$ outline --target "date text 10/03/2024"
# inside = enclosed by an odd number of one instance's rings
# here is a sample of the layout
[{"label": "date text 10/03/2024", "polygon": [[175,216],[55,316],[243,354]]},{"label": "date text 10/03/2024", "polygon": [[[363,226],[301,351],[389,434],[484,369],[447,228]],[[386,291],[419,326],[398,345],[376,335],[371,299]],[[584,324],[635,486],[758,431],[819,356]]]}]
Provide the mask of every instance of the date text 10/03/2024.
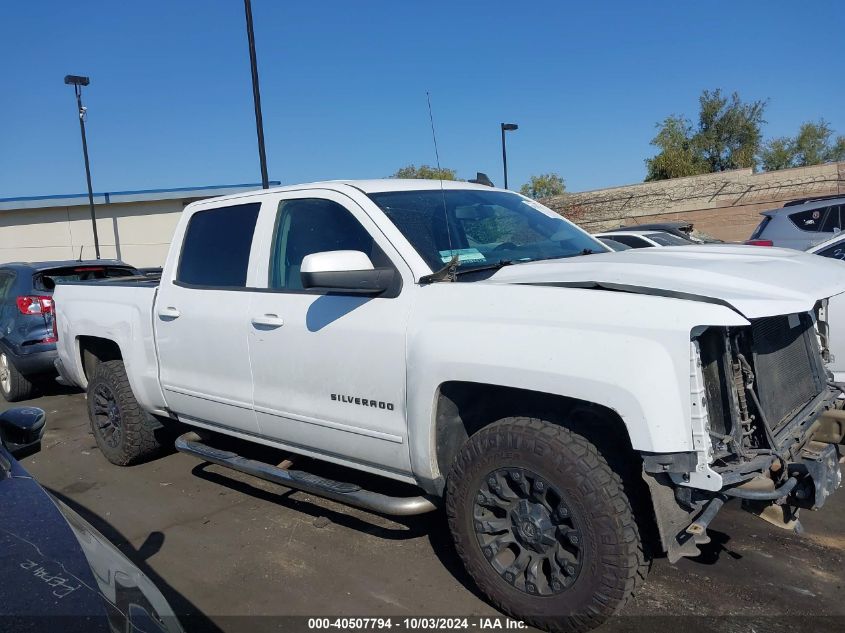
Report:
[{"label": "date text 10/03/2024", "polygon": [[328,630],[332,629],[349,630],[388,630],[392,629],[405,630],[470,630],[485,631],[526,629],[527,625],[521,621],[504,617],[475,617],[471,618],[459,617],[437,617],[375,618],[353,617],[351,618],[309,618],[307,627],[311,630]]}]

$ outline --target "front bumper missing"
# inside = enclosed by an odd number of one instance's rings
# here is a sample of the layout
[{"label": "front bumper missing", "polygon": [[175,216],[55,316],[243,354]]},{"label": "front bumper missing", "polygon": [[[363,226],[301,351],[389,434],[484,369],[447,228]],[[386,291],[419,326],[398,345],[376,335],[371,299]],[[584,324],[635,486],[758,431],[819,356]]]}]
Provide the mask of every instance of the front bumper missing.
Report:
[{"label": "front bumper missing", "polygon": [[683,557],[695,557],[701,553],[699,546],[711,542],[706,529],[724,505],[732,497],[742,499],[743,508],[774,525],[800,533],[801,525],[798,517],[800,509],[815,510],[822,508],[827,498],[842,485],[842,473],[839,465],[842,460],[840,444],[814,441],[807,443],[801,450],[795,460],[787,463],[784,478],[777,487],[771,479],[760,476],[739,487],[722,490],[701,505],[693,520],[668,543],[667,551],[670,562],[675,562]]}]

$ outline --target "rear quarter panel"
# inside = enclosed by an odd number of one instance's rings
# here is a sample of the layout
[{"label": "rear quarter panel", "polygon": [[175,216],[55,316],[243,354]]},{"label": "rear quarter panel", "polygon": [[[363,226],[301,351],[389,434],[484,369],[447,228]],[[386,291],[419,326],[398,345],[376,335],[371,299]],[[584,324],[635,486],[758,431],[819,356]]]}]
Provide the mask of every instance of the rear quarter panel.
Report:
[{"label": "rear quarter panel", "polygon": [[103,338],[114,342],[120,348],[132,389],[140,405],[152,413],[165,413],[165,400],[159,384],[157,354],[152,325],[152,311],[157,290],[155,286],[132,284],[64,284],[57,286],[54,296],[56,307],[59,339],[58,346],[59,357],[71,379],[82,388],[87,388],[88,378],[85,374],[80,347],[80,337],[86,336]]}]

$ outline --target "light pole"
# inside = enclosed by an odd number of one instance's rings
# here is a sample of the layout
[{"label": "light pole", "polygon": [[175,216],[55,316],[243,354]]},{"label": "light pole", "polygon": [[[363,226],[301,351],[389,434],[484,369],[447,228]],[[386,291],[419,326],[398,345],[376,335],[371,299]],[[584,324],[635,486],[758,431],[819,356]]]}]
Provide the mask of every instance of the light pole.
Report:
[{"label": "light pole", "polygon": [[256,124],[262,184],[263,189],[269,189],[269,182],[266,158],[263,124],[260,96],[259,80],[257,64],[253,25],[253,19],[251,5],[251,0],[244,0],[251,70]]},{"label": "light pole", "polygon": [[78,114],[81,134],[90,211],[96,259],[100,259],[100,253],[91,178],[85,126],[85,122],[87,109],[82,104],[81,97],[82,87],[89,85],[90,81],[89,77],[72,75],[66,75],[63,82],[68,85],[73,85],[76,97]]},{"label": "light pole", "polygon": [[508,131],[514,131],[518,129],[518,125],[511,123],[501,123],[502,152],[503,160],[504,184],[504,188],[508,189],[508,178],[507,161],[506,146],[505,133]]}]

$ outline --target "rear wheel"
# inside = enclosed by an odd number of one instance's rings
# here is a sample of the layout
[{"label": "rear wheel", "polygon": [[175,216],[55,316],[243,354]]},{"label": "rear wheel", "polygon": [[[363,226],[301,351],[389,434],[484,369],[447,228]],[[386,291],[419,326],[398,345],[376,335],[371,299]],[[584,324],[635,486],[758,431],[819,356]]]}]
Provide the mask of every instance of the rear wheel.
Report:
[{"label": "rear wheel", "polygon": [[163,435],[163,427],[155,418],[144,411],[137,402],[129,384],[123,361],[107,361],[97,365],[88,384],[87,393],[87,402],[92,431],[96,442],[103,455],[113,464],[124,466],[140,462],[156,454],[163,447],[159,438]]},{"label": "rear wheel", "polygon": [[34,385],[30,380],[19,372],[13,362],[4,351],[0,355],[0,391],[7,402],[15,402],[28,399],[32,397],[34,392]]},{"label": "rear wheel", "polygon": [[620,478],[588,439],[564,427],[534,418],[508,418],[485,428],[471,437],[458,455],[447,482],[446,510],[457,550],[471,576],[493,604],[510,615],[539,628],[554,631],[585,631],[598,626],[622,608],[646,575],[648,567],[631,507]]}]

